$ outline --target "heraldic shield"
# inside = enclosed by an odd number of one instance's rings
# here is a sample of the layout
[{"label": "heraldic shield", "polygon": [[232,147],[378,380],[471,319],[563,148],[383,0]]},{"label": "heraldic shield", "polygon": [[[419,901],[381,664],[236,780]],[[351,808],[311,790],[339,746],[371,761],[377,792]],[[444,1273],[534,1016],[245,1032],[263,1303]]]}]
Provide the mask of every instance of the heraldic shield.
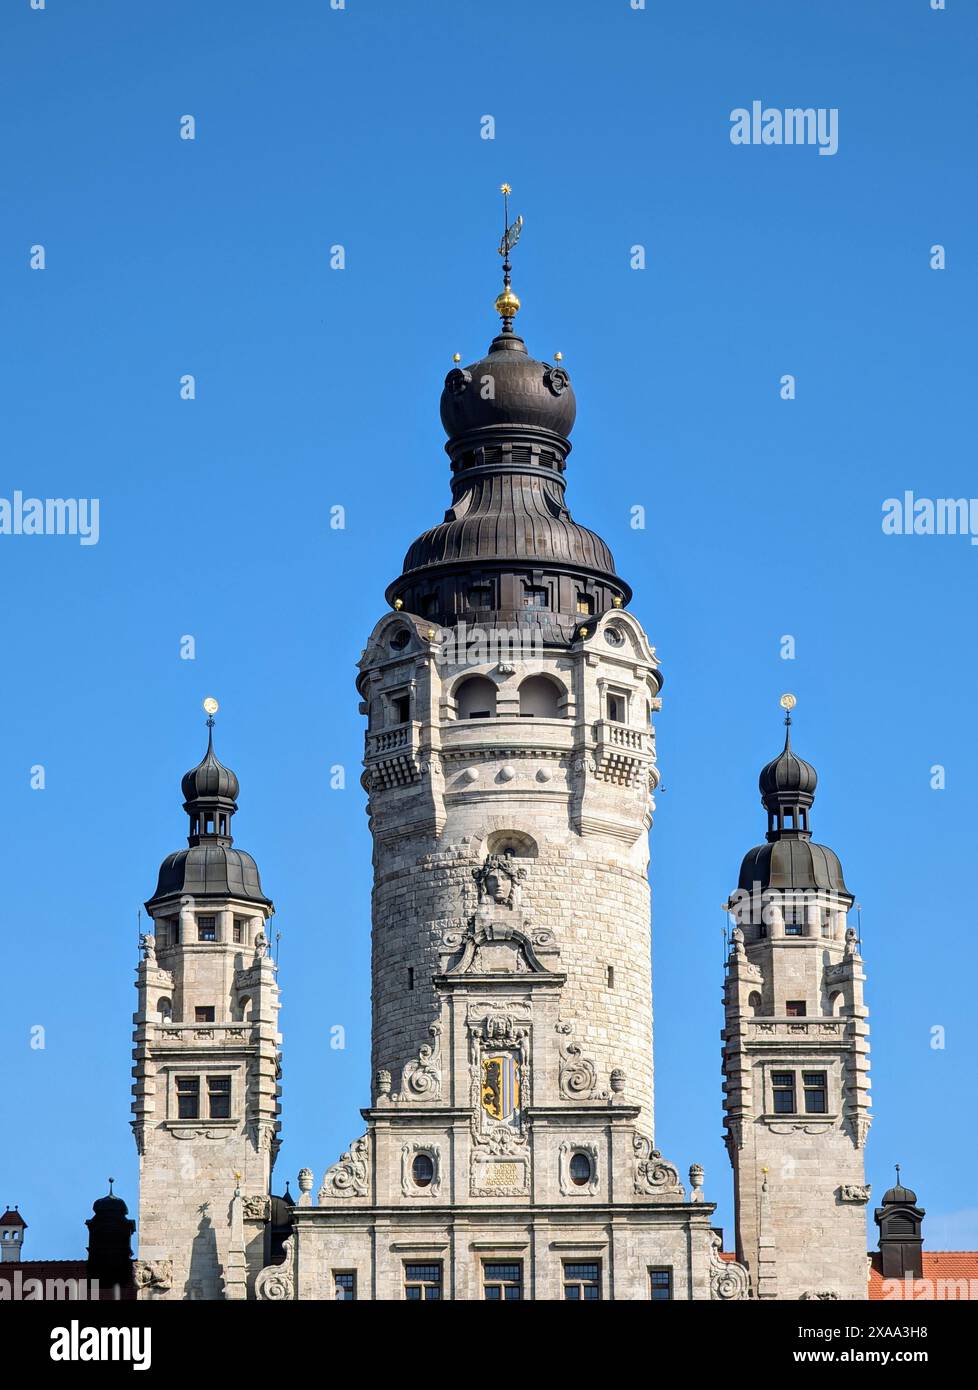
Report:
[{"label": "heraldic shield", "polygon": [[519,1065],[516,1056],[510,1053],[483,1055],[482,1098],[483,1107],[490,1116],[498,1121],[507,1122],[518,1112],[520,1100]]}]

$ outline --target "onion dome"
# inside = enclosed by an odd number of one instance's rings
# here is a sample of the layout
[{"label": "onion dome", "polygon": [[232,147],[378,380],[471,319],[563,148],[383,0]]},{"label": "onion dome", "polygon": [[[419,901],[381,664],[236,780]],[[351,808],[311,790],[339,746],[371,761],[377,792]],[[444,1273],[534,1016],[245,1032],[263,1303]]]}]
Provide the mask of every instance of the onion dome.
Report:
[{"label": "onion dome", "polygon": [[447,627],[457,624],[533,627],[548,642],[565,645],[574,640],[581,619],[630,602],[631,589],[616,573],[612,553],[599,535],[574,521],[565,500],[565,470],[576,413],[574,390],[559,353],[551,364],[529,356],[525,342],[511,327],[519,303],[509,284],[509,254],[522,223],[509,224],[499,250],[504,254],[504,290],[495,303],[503,323],[484,356],[464,367],[457,362],[445,379],[440,408],[451,466],[452,502],[442,521],[419,536],[406,552],[401,576],[386,589],[390,604]]},{"label": "onion dome", "polygon": [[131,1239],[135,1229],[135,1222],[129,1218],[127,1204],[113,1192],[114,1179],[109,1178],[109,1194],[93,1202],[93,1216],[85,1222],[89,1232],[88,1255],[88,1275],[103,1284],[127,1286],[132,1282],[132,1260]]},{"label": "onion dome", "polygon": [[237,810],[238,777],[218,760],[213,747],[213,715],[208,720],[208,744],[204,757],[198,765],[185,774],[181,782],[185,810],[189,817],[188,848],[171,853],[161,864],[156,890],[146,905],[149,911],[162,900],[170,897],[219,898],[231,897],[264,904],[270,904],[262,889],[258,867],[251,855],[233,846],[230,821]]},{"label": "onion dome", "polygon": [[762,803],[768,814],[767,842],[750,850],[741,864],[739,887],[745,891],[775,889],[784,892],[822,890],[853,900],[844,880],[841,862],[833,850],[812,841],[808,815],[814,801],[817,778],[816,769],[792,750],[790,738],[791,716],[787,713],[785,719],[785,744],[778,756],[763,767],[758,780]]}]

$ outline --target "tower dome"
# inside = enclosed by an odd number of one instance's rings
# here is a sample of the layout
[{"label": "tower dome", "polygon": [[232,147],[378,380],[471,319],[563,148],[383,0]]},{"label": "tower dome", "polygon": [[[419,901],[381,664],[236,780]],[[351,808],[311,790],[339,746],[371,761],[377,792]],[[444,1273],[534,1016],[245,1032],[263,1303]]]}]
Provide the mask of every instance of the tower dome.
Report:
[{"label": "tower dome", "polygon": [[213,720],[209,720],[209,731],[208,746],[203,759],[183,776],[181,785],[185,801],[189,803],[204,799],[217,799],[234,802],[238,797],[239,785],[237,775],[219,761],[213,749]]}]

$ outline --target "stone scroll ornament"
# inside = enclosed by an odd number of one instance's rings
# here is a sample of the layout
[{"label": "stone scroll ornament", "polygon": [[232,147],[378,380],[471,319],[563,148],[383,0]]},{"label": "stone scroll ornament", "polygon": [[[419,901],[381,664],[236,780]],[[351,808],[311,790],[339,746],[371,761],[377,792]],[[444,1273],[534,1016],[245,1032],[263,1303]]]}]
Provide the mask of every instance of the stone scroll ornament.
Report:
[{"label": "stone scroll ornament", "polygon": [[326,1171],[319,1194],[320,1201],[332,1198],[365,1197],[369,1195],[368,1181],[369,1177],[369,1145],[367,1135],[362,1135],[335,1164]]},{"label": "stone scroll ornament", "polygon": [[263,1195],[256,1195],[243,1198],[243,1215],[245,1219],[260,1221],[267,1221],[269,1217],[270,1199]]},{"label": "stone scroll ornament", "polygon": [[661,1153],[653,1148],[650,1138],[636,1133],[633,1140],[635,1159],[634,1189],[636,1194],[685,1199],[685,1190],[680,1181],[678,1171],[674,1166],[662,1157]]},{"label": "stone scroll ornament", "polygon": [[712,1300],[731,1301],[746,1300],[749,1296],[749,1277],[746,1267],[734,1261],[723,1260],[719,1257],[723,1239],[714,1233],[711,1237],[710,1272],[710,1294]]},{"label": "stone scroll ornament", "polygon": [[441,1099],[440,1024],[432,1023],[428,1030],[432,1041],[421,1045],[418,1058],[407,1063],[402,1070],[400,1090],[396,1099],[402,1102],[413,1100],[437,1100]]},{"label": "stone scroll ornament", "polygon": [[560,1058],[559,1085],[561,1095],[569,1099],[582,1099],[593,1098],[597,1082],[597,1072],[593,1060],[585,1057],[580,1046],[570,1040],[574,1025],[568,1022],[557,1022],[556,1029],[563,1039],[559,1045]]},{"label": "stone scroll ornament", "polygon": [[295,1297],[295,1287],[292,1273],[293,1267],[293,1237],[284,1242],[283,1247],[285,1258],[282,1264],[267,1266],[258,1273],[255,1282],[255,1298],[260,1301],[293,1301]]}]

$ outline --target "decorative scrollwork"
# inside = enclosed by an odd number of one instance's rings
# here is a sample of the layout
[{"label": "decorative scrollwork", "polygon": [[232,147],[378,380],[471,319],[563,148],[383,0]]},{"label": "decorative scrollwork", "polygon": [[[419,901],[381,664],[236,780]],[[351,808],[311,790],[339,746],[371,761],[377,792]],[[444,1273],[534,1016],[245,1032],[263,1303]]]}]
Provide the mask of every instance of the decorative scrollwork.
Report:
[{"label": "decorative scrollwork", "polygon": [[440,1041],[441,1025],[433,1022],[428,1029],[432,1042],[420,1045],[418,1058],[407,1063],[403,1069],[398,1100],[417,1098],[428,1100],[438,1100],[441,1096]]},{"label": "decorative scrollwork", "polygon": [[634,1189],[637,1194],[684,1199],[685,1191],[679,1179],[678,1170],[653,1148],[650,1139],[636,1132],[633,1139],[633,1147],[636,1158],[634,1181]]},{"label": "decorative scrollwork", "polygon": [[325,1174],[319,1194],[320,1202],[331,1197],[345,1198],[350,1197],[365,1197],[369,1195],[368,1181],[369,1177],[369,1142],[366,1134],[353,1144]]},{"label": "decorative scrollwork", "polygon": [[714,1232],[711,1236],[710,1273],[711,1299],[726,1301],[746,1300],[749,1295],[749,1276],[746,1267],[734,1261],[721,1259],[722,1238]]},{"label": "decorative scrollwork", "polygon": [[285,1256],[284,1263],[264,1267],[258,1274],[255,1281],[255,1298],[261,1301],[293,1301],[295,1297],[295,1289],[293,1275],[293,1237],[284,1242],[283,1248]]},{"label": "decorative scrollwork", "polygon": [[153,1261],[136,1260],[133,1265],[134,1281],[138,1290],[156,1289],[162,1292],[167,1291],[172,1287],[173,1271],[173,1261],[168,1259]]},{"label": "decorative scrollwork", "polygon": [[567,1039],[559,1044],[560,1059],[559,1080],[560,1093],[567,1099],[584,1099],[593,1097],[597,1081],[597,1072],[593,1060],[585,1057],[580,1046],[569,1040],[574,1028],[570,1022],[557,1022],[556,1031]]}]

